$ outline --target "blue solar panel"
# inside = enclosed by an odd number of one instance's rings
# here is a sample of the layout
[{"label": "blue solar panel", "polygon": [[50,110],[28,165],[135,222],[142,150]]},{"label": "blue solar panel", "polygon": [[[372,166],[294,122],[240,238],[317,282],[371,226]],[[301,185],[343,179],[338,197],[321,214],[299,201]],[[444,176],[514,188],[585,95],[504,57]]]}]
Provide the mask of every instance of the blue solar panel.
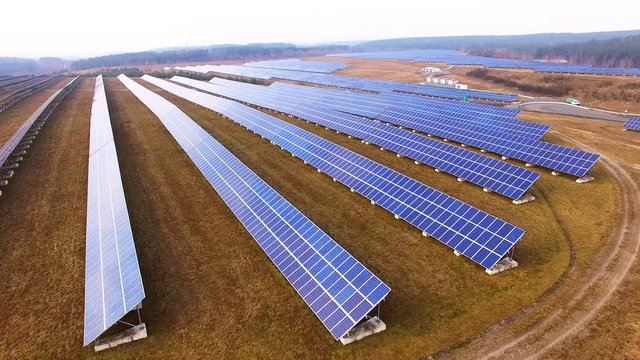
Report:
[{"label": "blue solar panel", "polygon": [[449,50],[408,50],[404,51],[394,51],[372,52],[332,54],[328,56],[341,57],[355,57],[371,59],[392,59],[414,61],[447,63],[453,65],[477,65],[489,67],[530,69],[540,72],[609,75],[634,76],[640,76],[640,68],[592,67],[594,66],[583,64],[573,64],[553,63],[541,61],[533,61],[514,59],[507,59],[468,55],[461,52]]},{"label": "blue solar panel", "polygon": [[[390,288],[299,211],[203,129],[175,106],[163,98],[121,74],[118,78],[148,107],[154,112],[216,191],[276,266],[334,337],[338,339],[342,337],[357,324],[389,294]],[[234,105],[219,101],[219,107],[229,110]]]},{"label": "blue solar panel", "polygon": [[[432,134],[490,151],[513,158],[561,172],[577,176],[584,176],[598,159],[599,155],[577,150],[562,146],[539,141],[536,136],[528,137],[521,136],[522,132],[529,131],[541,135],[548,130],[548,126],[515,120],[499,125],[495,122],[491,127],[478,125],[477,122],[469,124],[462,120],[433,114],[428,110],[422,110],[418,104],[417,110],[413,107],[391,105],[384,107],[382,111],[372,114],[374,118],[387,122]],[[363,100],[361,95],[355,95],[360,97],[353,102],[337,105],[325,96],[320,99],[322,103],[328,103],[332,108],[364,116],[368,116],[372,113],[371,109],[366,109],[362,112],[356,101]],[[214,78],[211,83],[229,84],[231,81]],[[278,88],[293,89],[288,85],[277,85]],[[343,95],[345,102],[354,95]],[[341,106],[348,106],[350,110],[345,109]],[[520,128],[519,133],[513,130]],[[529,130],[522,130],[523,127]]]},{"label": "blue solar panel", "polygon": [[435,121],[425,118],[422,114],[391,109],[377,117],[381,120],[421,131],[489,151],[561,172],[577,176],[585,176],[599,158],[599,155],[533,139],[528,139],[516,136],[505,137],[502,133]]},{"label": "blue solar panel", "polygon": [[305,61],[298,59],[285,59],[281,60],[275,60],[251,62],[245,63],[244,66],[250,67],[263,68],[289,70],[322,73],[329,73],[346,68],[348,66],[343,63],[333,62]]},{"label": "blue solar panel", "polygon": [[636,117],[632,118],[629,118],[625,123],[623,127],[625,129],[629,130],[640,131],[640,118]]},{"label": "blue solar panel", "polygon": [[237,76],[248,77],[267,80],[272,79],[284,79],[318,84],[340,88],[353,89],[375,92],[386,92],[395,91],[420,94],[427,96],[456,99],[461,100],[466,97],[506,102],[510,102],[516,99],[517,95],[475,90],[468,90],[437,86],[412,84],[397,81],[377,80],[328,74],[308,73],[297,71],[257,68],[233,65],[202,65],[200,66],[176,67],[176,70],[197,72],[202,73],[214,72]]},{"label": "blue solar panel", "polygon": [[495,217],[380,164],[293,125],[255,109],[239,103],[183,87],[169,82],[146,75],[142,78],[171,93],[217,112],[264,137],[325,173],[400,218],[418,228],[426,235],[430,235],[485,268],[490,270],[524,236],[524,230]]},{"label": "blue solar panel", "polygon": [[78,83],[78,76],[67,83],[64,87],[53,94],[28,118],[24,122],[4,144],[0,149],[0,166],[2,166],[10,157],[13,152],[36,121],[58,104],[60,100],[70,92]]},{"label": "blue solar panel", "polygon": [[455,146],[428,138],[405,130],[381,123],[373,122],[356,116],[335,111],[313,102],[295,101],[288,100],[286,95],[278,92],[274,93],[268,88],[255,85],[243,85],[237,89],[181,77],[174,77],[172,80],[203,90],[295,116],[375,144],[420,162],[451,174],[511,198],[518,199],[526,192],[539,177],[538,173]]},{"label": "blue solar panel", "polygon": [[89,344],[139,304],[145,296],[119,170],[117,155],[109,118],[106,97],[101,75],[96,79],[95,92],[91,117],[86,240],[84,346]]},{"label": "blue solar panel", "polygon": [[[422,110],[397,106],[388,106],[373,117],[383,121],[432,134],[490,151],[533,164],[549,168],[553,170],[577,176],[584,176],[598,159],[599,155],[578,150],[537,140],[535,136],[531,138],[526,138],[507,131],[497,131],[493,128],[489,128],[441,117]],[[349,104],[350,112],[365,116],[355,102]],[[548,127],[538,128],[531,126],[529,131],[543,133]],[[227,80],[211,79],[213,83],[224,85],[231,83]],[[323,97],[320,102],[333,104]],[[289,85],[277,87],[292,90]],[[340,110],[340,106],[329,105],[334,108]],[[515,120],[510,123],[516,123],[521,121]],[[345,98],[352,96],[345,94]],[[248,84],[241,87],[247,88]],[[521,126],[517,124],[513,126]]]},{"label": "blue solar panel", "polygon": [[[277,89],[287,96],[303,95],[308,100],[320,101],[334,109],[352,114],[374,118],[388,108],[409,109],[413,112],[420,113],[427,118],[440,121],[445,120],[456,123],[474,126],[529,138],[539,139],[550,129],[549,125],[517,120],[513,118],[519,110],[506,109],[494,106],[439,99],[434,99],[394,93],[385,93],[380,95],[346,94],[340,91],[282,83],[275,83],[268,87]],[[229,85],[230,81],[214,78],[210,82],[225,85]],[[503,113],[513,113],[512,117],[505,117]],[[246,83],[245,87],[252,86]]]}]

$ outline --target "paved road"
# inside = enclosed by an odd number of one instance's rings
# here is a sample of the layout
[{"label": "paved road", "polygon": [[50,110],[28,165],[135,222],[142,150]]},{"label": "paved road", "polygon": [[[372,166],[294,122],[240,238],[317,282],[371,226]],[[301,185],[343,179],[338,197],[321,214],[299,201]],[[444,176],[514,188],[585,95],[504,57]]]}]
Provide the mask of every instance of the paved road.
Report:
[{"label": "paved road", "polygon": [[600,110],[584,107],[572,105],[560,102],[550,101],[540,101],[536,99],[531,101],[524,102],[518,105],[518,108],[522,110],[567,115],[613,121],[626,121],[626,118],[620,115],[610,113]]}]

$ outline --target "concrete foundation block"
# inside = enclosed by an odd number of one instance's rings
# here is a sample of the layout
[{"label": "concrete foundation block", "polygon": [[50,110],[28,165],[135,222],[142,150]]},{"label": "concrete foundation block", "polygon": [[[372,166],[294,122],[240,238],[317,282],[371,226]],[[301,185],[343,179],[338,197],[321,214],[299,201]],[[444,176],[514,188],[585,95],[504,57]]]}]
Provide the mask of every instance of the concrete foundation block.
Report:
[{"label": "concrete foundation block", "polygon": [[123,344],[142,339],[147,337],[147,331],[145,323],[141,324],[126,330],[123,332],[101,340],[96,340],[94,348],[96,352],[97,352],[109,349]]},{"label": "concrete foundation block", "polygon": [[577,179],[576,178],[576,182],[580,184],[590,182],[595,180],[594,176],[586,175],[584,176]]},{"label": "concrete foundation block", "polygon": [[383,322],[376,316],[358,325],[352,329],[344,336],[340,340],[343,345],[346,345],[362,339],[366,337],[386,330],[386,324]]},{"label": "concrete foundation block", "polygon": [[527,195],[523,195],[520,199],[514,200],[513,199],[512,203],[518,205],[533,201],[535,200],[535,197],[533,195],[525,194]]},{"label": "concrete foundation block", "polygon": [[517,267],[518,266],[518,262],[508,257],[506,257],[502,259],[491,269],[486,269],[485,272],[490,275],[493,275],[506,270]]}]

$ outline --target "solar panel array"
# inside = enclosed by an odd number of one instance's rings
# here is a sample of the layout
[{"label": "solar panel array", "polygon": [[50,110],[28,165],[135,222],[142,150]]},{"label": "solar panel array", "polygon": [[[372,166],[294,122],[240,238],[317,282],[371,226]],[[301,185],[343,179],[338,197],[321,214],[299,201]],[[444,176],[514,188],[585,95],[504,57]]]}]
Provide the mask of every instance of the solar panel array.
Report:
[{"label": "solar panel array", "polygon": [[91,116],[87,212],[85,286],[84,341],[85,346],[92,342],[134,308],[145,298],[144,290],[125,198],[121,178],[102,77],[98,76],[96,80]]},{"label": "solar panel array", "polygon": [[[276,82],[269,87],[280,90],[282,94],[303,94],[309,98],[314,98],[337,110],[357,115],[373,118],[387,110],[394,109],[401,111],[408,109],[423,116],[428,119],[453,122],[469,127],[478,127],[524,137],[539,139],[549,130],[551,126],[514,119],[520,110],[508,109],[490,105],[466,103],[456,101],[440,99],[434,99],[402,94],[386,94],[375,95],[347,93],[343,91]],[[229,84],[229,81],[213,78],[212,83]]]},{"label": "solar panel array", "polygon": [[[338,340],[356,325],[389,294],[390,288],[319,228],[178,108],[163,98],[121,74],[118,78],[148,107],[154,112],[213,187],[285,277],[334,337]],[[216,105],[230,111],[238,104],[219,98]]]},{"label": "solar panel array", "polygon": [[219,85],[175,76],[172,80],[206,91],[298,117],[380,146],[420,162],[516,200],[522,197],[539,177],[538,173],[449,144],[435,140],[389,125],[375,122],[353,115],[340,112],[327,108],[324,104],[302,97],[293,97],[268,87],[246,84],[225,85],[233,82],[224,81]]},{"label": "solar panel array", "polygon": [[485,268],[492,269],[524,235],[524,230],[495,217],[376,162],[293,125],[240,103],[210,95],[146,75],[142,78],[171,93],[219,113],[267,139],[315,167],[373,202],[421,230],[426,235],[430,235]]},{"label": "solar panel array", "polygon": [[426,96],[446,98],[461,100],[465,98],[472,98],[508,102],[515,100],[517,96],[512,94],[507,94],[478,90],[459,89],[437,86],[413,84],[397,81],[377,80],[329,74],[311,73],[296,71],[247,67],[234,65],[202,65],[198,66],[176,67],[176,70],[188,71],[202,73],[214,72],[229,75],[255,78],[264,80],[281,79],[311,83],[334,87],[374,92],[399,92],[419,94]]},{"label": "solar panel array", "polygon": [[507,59],[468,55],[459,51],[447,50],[409,50],[407,51],[394,51],[372,52],[333,54],[328,56],[341,57],[353,57],[371,59],[391,59],[411,61],[432,62],[446,63],[453,65],[476,65],[499,68],[512,68],[531,69],[537,72],[564,73],[632,76],[640,76],[640,68],[595,67],[590,65],[582,64],[577,64],[555,63],[543,61],[534,61],[514,59]]},{"label": "solar panel array", "polygon": [[52,110],[61,100],[65,96],[74,88],[78,81],[77,76],[61,89],[56,92],[45,101],[13,134],[0,149],[0,166],[6,162],[29,130],[38,119]]},{"label": "solar panel array", "polygon": [[640,118],[636,117],[632,117],[634,118],[629,118],[625,123],[623,127],[625,128],[623,129],[631,130],[640,131]]},{"label": "solar panel array", "polygon": [[298,59],[284,59],[280,60],[274,60],[251,62],[245,63],[244,66],[250,67],[263,68],[289,70],[322,73],[331,73],[335,71],[344,69],[348,66],[344,63],[332,62],[326,62],[306,61]]},{"label": "solar panel array", "polygon": [[[486,118],[481,117],[474,121],[454,116],[444,116],[436,110],[417,103],[412,106],[406,103],[378,108],[374,107],[361,112],[365,95],[356,94],[357,98],[345,104],[352,95],[347,93],[333,97],[327,96],[318,97],[318,101],[339,110],[358,115],[370,117],[407,128],[417,130],[509,157],[556,171],[580,177],[585,176],[598,159],[599,155],[538,140],[541,135],[548,130],[549,126],[512,119]],[[281,94],[289,93],[302,86],[276,83],[269,87],[285,88],[286,92]],[[229,85],[232,81],[215,78],[210,82]],[[325,92],[328,90],[305,87],[307,93]],[[522,136],[528,132],[530,136]],[[485,109],[492,106],[484,105]]]},{"label": "solar panel array", "polygon": [[599,155],[534,139],[526,138],[514,135],[509,136],[497,131],[474,128],[451,122],[443,122],[425,118],[422,114],[404,109],[391,109],[378,116],[380,120],[420,131],[488,151],[560,172],[580,177],[586,175],[598,159]]}]

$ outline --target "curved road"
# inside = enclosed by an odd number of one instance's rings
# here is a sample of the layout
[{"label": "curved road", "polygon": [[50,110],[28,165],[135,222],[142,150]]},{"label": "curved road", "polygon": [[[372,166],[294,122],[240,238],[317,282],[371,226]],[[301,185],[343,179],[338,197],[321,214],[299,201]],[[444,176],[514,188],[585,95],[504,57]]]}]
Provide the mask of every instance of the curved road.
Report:
[{"label": "curved road", "polygon": [[[598,109],[579,106],[556,101],[538,100],[537,99],[518,104],[517,107],[522,110],[573,116],[587,118],[591,118],[612,121],[618,121],[622,122],[627,120],[622,114]],[[638,114],[626,114],[629,116]]]},{"label": "curved road", "polygon": [[[510,322],[498,325],[498,329],[475,339],[457,349],[441,355],[449,355],[454,358],[493,359],[527,359],[544,357],[547,352],[558,347],[565,341],[580,333],[590,321],[594,319],[611,299],[615,292],[628,277],[640,251],[640,191],[632,176],[621,165],[611,158],[603,155],[601,159],[604,166],[610,174],[618,183],[621,189],[621,211],[618,224],[611,234],[607,248],[598,260],[594,262],[592,271],[578,283],[573,284],[573,293],[561,304],[556,303],[549,312],[520,334],[510,335],[508,329]],[[593,150],[588,146],[565,135],[556,134],[587,150]]]}]

